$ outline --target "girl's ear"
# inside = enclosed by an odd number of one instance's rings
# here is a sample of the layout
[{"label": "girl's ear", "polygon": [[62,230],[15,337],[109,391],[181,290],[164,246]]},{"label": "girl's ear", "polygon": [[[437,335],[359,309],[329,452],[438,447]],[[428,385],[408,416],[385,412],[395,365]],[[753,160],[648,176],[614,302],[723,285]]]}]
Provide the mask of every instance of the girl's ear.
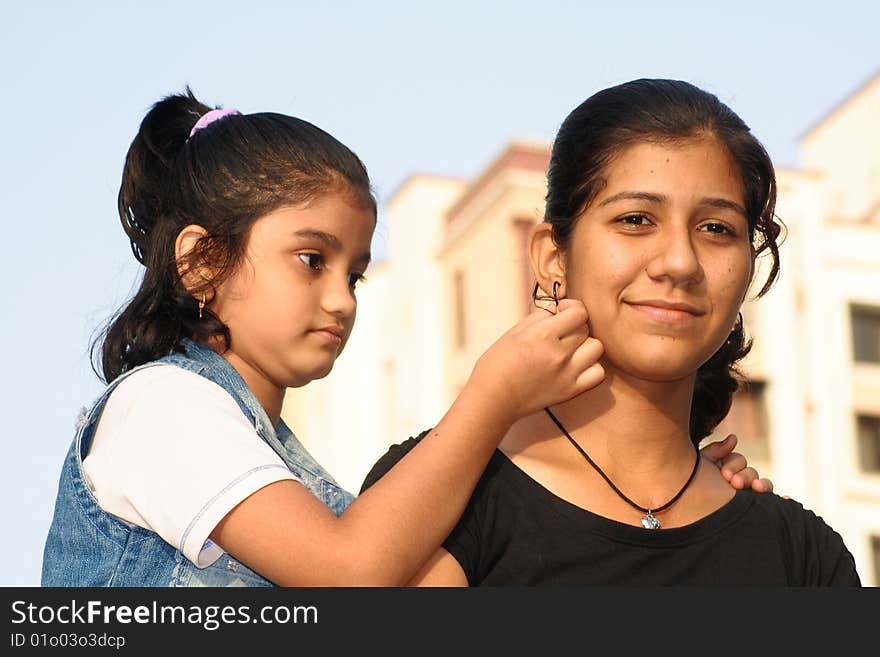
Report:
[{"label": "girl's ear", "polygon": [[558,282],[557,293],[560,300],[566,296],[566,283],[563,253],[553,240],[551,223],[541,222],[534,227],[529,238],[528,254],[531,267],[540,288],[545,291],[548,295],[552,294],[554,282]]},{"label": "girl's ear", "polygon": [[208,237],[207,230],[199,225],[193,224],[185,227],[179,232],[175,241],[175,256],[178,274],[185,288],[193,294],[202,293],[211,280],[210,272],[206,270],[205,266],[200,256],[199,243]]}]

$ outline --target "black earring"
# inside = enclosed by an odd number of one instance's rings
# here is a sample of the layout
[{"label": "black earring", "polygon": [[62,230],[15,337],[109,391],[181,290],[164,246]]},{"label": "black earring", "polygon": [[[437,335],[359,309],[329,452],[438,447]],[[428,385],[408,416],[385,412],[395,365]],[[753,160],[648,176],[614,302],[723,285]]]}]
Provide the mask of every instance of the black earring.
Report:
[{"label": "black earring", "polygon": [[546,294],[538,295],[539,290],[543,292],[540,287],[539,283],[535,284],[532,295],[533,301],[535,306],[549,311],[551,310],[540,302],[552,302],[558,307],[559,300],[558,297],[557,289],[561,284],[557,281],[553,281],[552,296],[547,296]]}]

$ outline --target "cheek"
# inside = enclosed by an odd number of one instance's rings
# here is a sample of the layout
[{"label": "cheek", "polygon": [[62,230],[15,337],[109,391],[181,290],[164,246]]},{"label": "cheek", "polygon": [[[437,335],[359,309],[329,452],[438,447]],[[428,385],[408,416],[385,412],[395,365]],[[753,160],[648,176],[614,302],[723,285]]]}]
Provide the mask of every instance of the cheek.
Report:
[{"label": "cheek", "polygon": [[626,257],[618,250],[609,249],[603,253],[589,252],[571,269],[566,277],[567,288],[566,295],[583,301],[588,311],[597,314],[610,311],[611,307],[616,305],[621,294],[628,284],[636,279],[640,270],[638,258]]},{"label": "cheek", "polygon": [[743,302],[751,281],[751,260],[737,260],[728,262],[725,267],[717,269],[714,279],[718,282],[716,286],[715,307],[731,320],[735,319]]},{"label": "cheek", "polygon": [[731,286],[738,302],[742,302],[751,283],[754,271],[753,268],[753,261],[749,252],[744,254],[730,265],[728,269],[728,275],[733,282]]},{"label": "cheek", "polygon": [[569,259],[566,263],[566,283],[569,296],[576,296],[583,299],[592,292],[622,285],[625,280],[632,279],[633,274],[639,270],[639,258],[629,254],[624,254],[619,249],[607,248],[609,249],[583,248],[579,251],[574,265]]},{"label": "cheek", "polygon": [[249,299],[253,294],[253,289],[258,283],[257,275],[250,257],[245,257],[225,279],[221,285],[217,287],[216,296],[221,302],[232,303],[239,303],[243,300]]},{"label": "cheek", "polygon": [[337,352],[337,358],[341,355],[351,335],[355,323],[357,306],[355,304],[355,309],[345,324],[345,333],[343,334],[343,338]]},{"label": "cheek", "polygon": [[212,310],[222,321],[226,322],[230,315],[236,315],[241,299],[247,297],[247,288],[236,273],[225,280],[215,288],[212,302],[209,304]]},{"label": "cheek", "polygon": [[357,301],[355,298],[355,304],[354,309],[350,315],[345,322],[345,329],[344,340],[343,344],[347,341],[351,334],[353,330],[355,323],[357,312]]}]

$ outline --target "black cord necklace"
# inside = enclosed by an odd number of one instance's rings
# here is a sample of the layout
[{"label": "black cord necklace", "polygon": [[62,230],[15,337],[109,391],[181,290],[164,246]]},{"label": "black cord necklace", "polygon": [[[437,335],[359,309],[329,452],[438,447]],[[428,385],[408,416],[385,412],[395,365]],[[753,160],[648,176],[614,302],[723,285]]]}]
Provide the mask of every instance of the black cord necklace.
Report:
[{"label": "black cord necklace", "polygon": [[621,492],[610,479],[571,436],[562,424],[549,409],[545,408],[547,414],[569,441],[587,461],[603,478],[615,492],[621,498],[636,509],[647,514],[641,520],[642,526],[646,529],[660,529],[660,521],[654,517],[653,512],[659,512],[665,510],[678,500],[695,478],[700,462],[700,455],[697,449],[696,460],[692,471],[688,479],[683,486],[673,498],[663,505],[652,510],[638,505]]}]

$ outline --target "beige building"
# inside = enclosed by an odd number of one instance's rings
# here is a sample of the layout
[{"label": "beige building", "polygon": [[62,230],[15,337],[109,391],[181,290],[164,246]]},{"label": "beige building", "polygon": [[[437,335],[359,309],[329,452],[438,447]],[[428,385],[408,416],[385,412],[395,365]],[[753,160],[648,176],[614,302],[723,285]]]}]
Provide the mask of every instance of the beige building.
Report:
[{"label": "beige building", "polygon": [[[756,343],[744,366],[750,385],[736,395],[733,408],[715,435],[735,431],[740,437],[739,449],[762,474],[773,478],[778,493],[791,496],[826,519],[846,539],[865,584],[880,585],[880,75],[858,90],[802,136],[802,170],[778,170],[779,194],[777,213],[788,229],[781,250],[781,276],[767,295],[744,308],[745,325]],[[532,279],[524,254],[528,231],[542,218],[549,145],[512,143],[473,181],[415,176],[404,182],[387,204],[385,219],[390,239],[388,260],[373,269],[359,295],[359,322],[347,350],[329,378],[289,393],[283,413],[302,440],[348,489],[356,493],[366,472],[388,446],[437,423],[467,378],[475,361],[496,338],[530,310]]]}]

